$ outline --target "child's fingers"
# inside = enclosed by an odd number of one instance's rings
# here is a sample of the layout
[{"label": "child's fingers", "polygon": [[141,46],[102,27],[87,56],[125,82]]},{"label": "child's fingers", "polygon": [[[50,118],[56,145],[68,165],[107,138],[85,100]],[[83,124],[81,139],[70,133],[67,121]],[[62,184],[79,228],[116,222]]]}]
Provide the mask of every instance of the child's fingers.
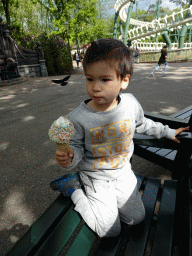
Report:
[{"label": "child's fingers", "polygon": [[176,143],[180,143],[180,142],[175,136],[173,139],[173,141],[175,141]]},{"label": "child's fingers", "polygon": [[55,158],[58,164],[63,167],[66,167],[66,165],[70,165],[71,163],[71,158],[68,157],[70,156],[63,157],[59,157],[55,156]]},{"label": "child's fingers", "polygon": [[67,155],[62,155],[62,156],[55,154],[55,159],[58,161],[67,161],[71,158]]},{"label": "child's fingers", "polygon": [[[183,127],[185,128],[182,127],[177,129],[176,131],[176,135],[180,135],[179,134],[190,129],[189,125],[188,127]],[[180,143],[180,141],[175,137],[174,136],[173,141],[175,141],[176,143]]]},{"label": "child's fingers", "polygon": [[180,135],[179,134],[190,129],[189,125],[188,127],[183,127],[185,128],[182,127],[177,129],[176,131],[176,135]]},{"label": "child's fingers", "polygon": [[60,156],[64,156],[68,154],[67,153],[57,150],[56,151],[56,155]]},{"label": "child's fingers", "polygon": [[61,155],[61,157],[69,155],[71,157],[73,157],[74,153],[73,149],[71,148],[69,148],[69,152],[67,153],[57,150],[56,151],[56,155],[60,157]]},{"label": "child's fingers", "polygon": [[183,128],[184,127],[180,128],[181,129],[180,133],[190,129],[189,125],[188,127],[185,127]]},{"label": "child's fingers", "polygon": [[55,154],[55,158],[57,162],[60,166],[65,168],[70,166],[72,161],[72,156],[73,158],[74,153],[73,149],[69,148],[69,152],[67,153],[57,150]]},{"label": "child's fingers", "polygon": [[69,148],[69,152],[68,153],[69,157],[71,157],[72,158],[74,154],[74,152],[72,148]]},{"label": "child's fingers", "polygon": [[188,130],[190,129],[190,126],[187,127],[183,129]]}]

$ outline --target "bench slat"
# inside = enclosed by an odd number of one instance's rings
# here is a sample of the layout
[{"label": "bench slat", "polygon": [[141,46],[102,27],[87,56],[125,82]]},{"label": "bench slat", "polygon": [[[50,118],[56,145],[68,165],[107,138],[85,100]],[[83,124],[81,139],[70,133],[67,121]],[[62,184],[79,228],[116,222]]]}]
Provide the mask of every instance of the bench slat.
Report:
[{"label": "bench slat", "polygon": [[[117,251],[119,251],[121,248],[118,247],[124,247],[123,245],[125,244],[126,246],[127,242],[125,238],[126,237],[127,239],[127,230],[125,226],[125,230],[122,230],[120,236],[113,238],[105,238],[101,239],[101,241],[94,256],[111,256],[116,255]],[[143,182],[144,178],[145,177],[139,174],[135,174],[137,178],[137,186],[139,190]],[[125,224],[127,226],[126,224],[122,223],[122,228]]]},{"label": "bench slat", "polygon": [[177,118],[181,118],[179,117],[185,113],[187,113],[187,114],[189,118],[192,113],[192,106],[190,106],[186,108],[171,115],[168,117]]},{"label": "bench slat", "polygon": [[168,155],[165,156],[167,159],[174,160],[177,153],[177,150],[175,150],[171,151]]},{"label": "bench slat", "polygon": [[163,149],[165,148],[161,149],[156,153],[157,155],[165,157],[166,155],[172,152],[172,150],[168,149]]},{"label": "bench slat", "polygon": [[149,147],[145,149],[149,151],[157,154],[160,149],[161,148],[153,147]]},{"label": "bench slat", "polygon": [[137,180],[137,186],[139,191],[140,189],[140,188],[144,179],[144,176],[143,176],[139,174],[135,173]]},{"label": "bench slat", "polygon": [[61,193],[57,198],[43,214],[44,215],[41,215],[39,219],[33,223],[33,224],[30,228],[24,235],[11,249],[8,253],[7,256],[16,256],[20,255],[25,256],[30,255],[34,255],[34,251],[35,251],[39,248],[39,244],[48,236],[47,231],[51,232],[51,231],[64,213],[66,213],[72,204],[71,199],[64,197]]},{"label": "bench slat", "polygon": [[90,256],[112,256],[116,255],[117,251],[118,251],[122,236],[124,236],[125,235],[121,232],[120,236],[116,237],[104,238],[102,238],[98,247],[95,253],[93,254],[88,255]]},{"label": "bench slat", "polygon": [[78,225],[80,223],[81,219],[77,213],[73,209],[74,206],[71,206],[71,207],[58,224],[43,244],[35,255],[36,256],[44,255],[49,256],[54,256],[58,255],[65,245],[68,240],[71,236]]},{"label": "bench slat", "polygon": [[148,235],[149,235],[151,223],[153,219],[153,214],[160,185],[160,180],[152,178],[149,178],[144,190],[144,193],[142,199],[145,207],[146,213],[144,230],[142,235],[141,238],[138,234],[138,237],[130,236],[125,253],[125,256],[143,256],[145,252],[147,241]]},{"label": "bench slat", "polygon": [[145,149],[149,146],[140,145],[138,145],[142,148],[146,148]]},{"label": "bench slat", "polygon": [[[166,149],[165,147],[160,149],[154,145],[154,147],[147,146],[145,148],[144,145],[137,145],[139,144],[135,145],[135,150],[134,154],[143,157],[147,160],[152,161],[152,162],[161,166],[169,170],[171,170],[171,163],[174,161],[177,151],[176,149],[175,151],[173,146],[171,151],[171,149]],[[190,115],[191,117],[191,123],[192,121],[192,106],[190,106],[185,109],[173,114],[169,116],[170,120],[176,119],[176,121],[180,120],[180,122],[185,119],[184,123],[185,122],[190,119]],[[145,116],[155,121],[160,121],[159,116],[157,116],[149,112],[145,112]],[[167,121],[165,117],[161,116],[160,118],[162,119],[161,121],[162,123],[167,122],[164,124],[168,124],[173,128],[171,124],[173,123],[170,121],[170,125]],[[140,150],[139,147],[146,150],[145,154],[144,150]],[[187,122],[186,125],[182,124],[183,127],[187,125]],[[178,121],[178,125],[177,129],[179,127],[179,123]],[[152,153],[154,154],[148,154],[148,152]],[[190,120],[188,124],[189,125],[191,126],[190,124]],[[169,162],[166,161],[170,161],[172,162]]]},{"label": "bench slat", "polygon": [[158,216],[156,230],[154,238],[154,242],[151,256],[163,256],[161,255],[171,256],[172,248],[173,231],[174,221],[174,216],[176,201],[176,195],[177,181],[173,181],[167,180],[164,183],[163,191],[160,208]]},{"label": "bench slat", "polygon": [[189,120],[191,113],[192,115],[192,110],[179,116],[178,118],[182,119]]},{"label": "bench slat", "polygon": [[190,177],[189,182],[189,255],[192,255],[192,180]]},{"label": "bench slat", "polygon": [[162,167],[168,170],[172,170],[173,161],[169,159],[158,155],[159,154],[154,154],[154,153],[149,151],[142,147],[138,145],[135,145],[134,154],[145,159]]},{"label": "bench slat", "polygon": [[87,256],[89,253],[91,249],[93,244],[95,241],[97,237],[96,234],[85,225],[84,225],[73,243],[70,248],[66,255],[67,256]]}]

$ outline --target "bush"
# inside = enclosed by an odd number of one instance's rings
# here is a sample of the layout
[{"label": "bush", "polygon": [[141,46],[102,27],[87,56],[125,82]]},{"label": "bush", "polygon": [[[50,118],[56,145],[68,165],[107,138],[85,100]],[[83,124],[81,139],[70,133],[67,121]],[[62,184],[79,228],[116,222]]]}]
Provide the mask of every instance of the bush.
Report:
[{"label": "bush", "polygon": [[39,41],[41,42],[44,54],[44,58],[46,62],[47,70],[49,75],[61,75],[65,73],[63,72],[67,72],[71,71],[72,63],[70,55],[70,50],[68,46],[64,41],[62,38],[57,35],[53,35],[49,36],[45,34],[40,34],[36,37],[34,37],[29,34],[25,34],[20,37],[17,37],[17,43],[23,47],[28,49],[35,50],[37,46],[36,47],[36,42]]},{"label": "bush", "polygon": [[70,55],[70,51],[63,39],[56,35],[53,35],[49,37],[43,35],[39,35],[39,40],[42,44],[45,60],[46,60],[47,68],[49,75],[59,75],[63,74],[64,71],[70,71],[70,70],[72,66]]}]

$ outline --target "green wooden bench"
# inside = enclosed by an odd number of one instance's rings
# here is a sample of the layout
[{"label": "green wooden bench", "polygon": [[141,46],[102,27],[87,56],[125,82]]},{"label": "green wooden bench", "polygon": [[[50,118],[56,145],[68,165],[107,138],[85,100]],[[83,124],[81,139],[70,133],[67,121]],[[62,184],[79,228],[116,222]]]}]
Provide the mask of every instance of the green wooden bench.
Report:
[{"label": "green wooden bench", "polygon": [[[191,233],[192,221],[191,211],[192,211],[192,183],[191,179],[192,167],[192,135],[191,131],[177,137],[182,142],[178,144],[169,140],[157,140],[149,136],[138,135],[134,137],[135,149],[135,154],[163,166],[172,171],[176,172],[177,180],[166,180],[163,185],[159,179],[143,177],[137,174],[138,184],[146,210],[146,217],[144,223],[135,227],[131,227],[123,223],[121,233],[118,237],[112,238],[100,238],[93,232],[89,229],[78,213],[73,210],[74,206],[70,198],[66,198],[61,193],[59,196],[13,247],[6,256],[42,255],[51,256],[57,255],[78,256],[104,256],[113,255],[142,256],[146,255],[155,256],[162,256],[181,255],[183,256],[192,255]],[[169,125],[173,128],[183,127],[187,125],[187,121],[171,117],[160,117],[146,112],[146,115],[155,121],[159,121]],[[156,154],[146,149],[148,147],[155,147],[161,149],[177,150],[174,160]],[[192,123],[192,117],[188,123]]]},{"label": "green wooden bench", "polygon": [[[161,142],[160,147],[159,147],[155,145],[160,143],[158,141],[153,141],[153,145],[150,145],[150,141],[148,136],[148,143],[145,143],[144,136],[142,136],[142,143],[146,144],[144,145],[137,145],[135,148],[134,154],[135,154],[144,158],[154,163],[159,165],[164,168],[172,171],[173,170],[172,174],[172,178],[175,179],[179,179],[180,171],[177,167],[175,171],[175,166],[172,161],[174,161],[178,151],[174,144],[170,147],[169,145],[169,148],[163,147],[163,140],[161,140]],[[188,125],[192,127],[192,120],[190,120],[190,118],[192,114],[192,106],[189,106],[189,107],[182,110],[168,117],[158,115],[150,113],[151,112],[145,112],[145,116],[155,121],[159,121],[166,125],[166,124],[173,128],[177,129],[179,127],[184,127]],[[140,135],[136,135],[137,137]]]}]

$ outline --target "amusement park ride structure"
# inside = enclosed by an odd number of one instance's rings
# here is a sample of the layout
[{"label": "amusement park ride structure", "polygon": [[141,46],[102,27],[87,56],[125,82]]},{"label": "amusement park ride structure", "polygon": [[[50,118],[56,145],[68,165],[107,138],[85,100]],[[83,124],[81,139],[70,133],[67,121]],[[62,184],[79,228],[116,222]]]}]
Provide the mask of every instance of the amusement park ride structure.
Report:
[{"label": "amusement park ride structure", "polygon": [[[125,22],[125,29],[124,33],[120,27],[121,33],[119,39],[123,40],[125,44],[136,46],[141,50],[148,51],[156,51],[162,48],[163,45],[167,44],[169,47],[169,49],[186,48],[191,48],[192,46],[191,38],[192,24],[192,5],[186,9],[181,8],[181,10],[168,16],[167,15],[162,18],[155,19],[151,22],[146,22],[131,18],[131,14],[135,0],[117,0],[115,6],[115,11],[114,34],[114,38],[117,38],[117,19],[119,15],[121,21]],[[176,42],[172,43],[169,36],[169,32],[175,29],[178,33],[178,37],[175,37],[175,41]],[[160,34],[165,41],[161,43],[155,42],[150,42],[151,37],[156,37],[156,40]],[[188,28],[189,30],[189,42],[184,42]],[[129,26],[130,24],[134,26],[134,28],[129,30]],[[157,0],[157,5],[160,2]],[[128,13],[125,12],[128,8]],[[148,39],[148,42],[145,40]]]}]

